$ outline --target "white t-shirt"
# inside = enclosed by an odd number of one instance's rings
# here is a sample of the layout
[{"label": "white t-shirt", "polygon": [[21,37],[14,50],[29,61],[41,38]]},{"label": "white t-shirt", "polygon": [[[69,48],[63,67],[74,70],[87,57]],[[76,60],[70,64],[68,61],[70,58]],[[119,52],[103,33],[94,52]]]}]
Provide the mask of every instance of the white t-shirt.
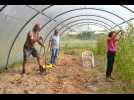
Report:
[{"label": "white t-shirt", "polygon": [[53,36],[55,35],[51,36],[50,40],[52,45],[52,48],[58,48],[59,50],[60,43],[60,39],[59,35],[57,36]]}]

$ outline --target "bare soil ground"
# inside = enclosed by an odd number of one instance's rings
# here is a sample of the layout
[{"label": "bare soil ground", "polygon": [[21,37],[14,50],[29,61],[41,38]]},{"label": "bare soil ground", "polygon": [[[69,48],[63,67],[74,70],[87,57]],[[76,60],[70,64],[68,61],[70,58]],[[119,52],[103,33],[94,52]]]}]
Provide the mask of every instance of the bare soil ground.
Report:
[{"label": "bare soil ground", "polygon": [[54,94],[62,94],[60,93],[67,94],[75,94],[79,93],[80,94],[100,93],[102,92],[98,92],[99,88],[105,88],[107,87],[112,88],[113,85],[118,83],[111,82],[113,83],[105,82],[105,71],[103,70],[104,68],[105,63],[102,58],[98,56],[98,57],[95,58],[96,64],[95,68],[91,69],[93,68],[82,67],[80,61],[80,57],[78,56],[62,54],[60,54],[57,66],[55,67],[51,70],[47,71],[47,75],[40,75],[38,69],[38,67],[35,61],[36,60],[31,60],[27,65],[26,69],[27,73],[26,74],[22,76],[20,73],[21,73],[21,68],[22,66],[20,65],[16,67],[11,68],[6,72],[0,74],[0,93],[9,93],[31,94],[38,93],[38,94],[42,93],[49,94],[49,93]]}]

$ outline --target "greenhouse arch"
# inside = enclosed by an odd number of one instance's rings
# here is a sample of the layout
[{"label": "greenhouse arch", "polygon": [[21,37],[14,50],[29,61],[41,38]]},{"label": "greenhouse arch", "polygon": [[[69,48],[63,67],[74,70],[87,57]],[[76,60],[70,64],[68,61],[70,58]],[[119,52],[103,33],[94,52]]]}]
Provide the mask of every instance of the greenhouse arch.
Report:
[{"label": "greenhouse arch", "polygon": [[[76,21],[80,21],[80,18],[84,20],[88,19],[92,20],[92,24],[100,25],[106,28],[106,27],[110,27],[110,30],[117,29],[121,29],[128,26],[130,20],[133,21],[134,17],[134,10],[131,5],[114,5],[108,6],[112,8],[113,9],[107,9],[106,10],[107,6],[101,5],[74,5],[70,6],[68,5],[64,5],[65,9],[66,10],[60,9],[64,6],[56,5],[36,5],[38,6],[30,5],[5,5],[1,5],[0,7],[1,21],[3,25],[0,30],[4,33],[1,33],[1,42],[2,41],[8,44],[8,45],[4,47],[1,49],[1,53],[3,53],[0,58],[3,58],[0,66],[4,66],[8,67],[8,65],[13,63],[19,59],[22,59],[22,53],[21,53],[22,48],[21,46],[23,45],[27,31],[30,30],[34,23],[41,23],[42,27],[42,33],[45,33],[43,37],[44,37],[44,41],[48,39],[47,37],[49,37],[55,29],[59,29],[64,31],[68,29],[71,29],[73,25],[71,27],[67,25],[69,25],[74,22]],[[21,11],[23,8],[25,12],[23,12],[22,16],[18,16]],[[8,30],[4,29],[4,25],[7,26]],[[13,30],[13,28],[12,24],[17,26]],[[18,41],[22,41],[20,43],[21,43],[19,47],[16,46],[19,45]],[[21,52],[15,55],[16,50],[17,51]],[[6,35],[8,41],[4,41],[3,39],[6,39]],[[8,12],[12,11],[13,13],[11,14]],[[13,33],[12,35],[11,33],[11,29]],[[7,35],[11,36],[11,38],[7,36]],[[9,20],[12,18],[14,20]],[[6,33],[3,36],[2,34]],[[120,10],[120,14],[118,13]],[[125,14],[128,13],[128,15]]]}]

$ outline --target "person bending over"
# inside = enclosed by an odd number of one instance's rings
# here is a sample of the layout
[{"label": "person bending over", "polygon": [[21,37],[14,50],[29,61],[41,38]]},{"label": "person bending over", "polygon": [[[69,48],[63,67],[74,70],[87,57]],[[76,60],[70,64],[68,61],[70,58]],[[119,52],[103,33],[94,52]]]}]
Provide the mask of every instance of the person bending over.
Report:
[{"label": "person bending over", "polygon": [[35,43],[37,43],[41,46],[44,47],[44,46],[43,42],[40,41],[44,39],[40,36],[39,37],[39,33],[41,29],[39,24],[35,24],[32,30],[33,31],[28,32],[27,36],[23,49],[23,54],[24,58],[23,59],[23,64],[22,73],[23,75],[26,71],[25,70],[25,66],[27,59],[31,54],[32,56],[37,58],[37,60],[39,67],[40,73],[44,72],[43,71],[43,68],[40,62],[40,58],[38,53],[35,47],[34,46]]}]

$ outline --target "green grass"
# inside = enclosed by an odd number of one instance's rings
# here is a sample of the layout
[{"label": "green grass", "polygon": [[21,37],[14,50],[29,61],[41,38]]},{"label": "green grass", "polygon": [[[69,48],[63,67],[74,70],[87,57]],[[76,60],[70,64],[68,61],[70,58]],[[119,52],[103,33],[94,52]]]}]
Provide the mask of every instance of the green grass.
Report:
[{"label": "green grass", "polygon": [[76,55],[81,54],[82,51],[87,50],[92,50],[95,54],[96,52],[96,41],[84,40],[64,40],[63,42],[62,40],[61,46],[62,52],[63,50],[65,54],[67,54]]},{"label": "green grass", "polygon": [[97,42],[97,54],[100,55],[104,55],[102,56],[106,55],[107,49],[107,36],[100,35],[102,36],[98,37]]}]

